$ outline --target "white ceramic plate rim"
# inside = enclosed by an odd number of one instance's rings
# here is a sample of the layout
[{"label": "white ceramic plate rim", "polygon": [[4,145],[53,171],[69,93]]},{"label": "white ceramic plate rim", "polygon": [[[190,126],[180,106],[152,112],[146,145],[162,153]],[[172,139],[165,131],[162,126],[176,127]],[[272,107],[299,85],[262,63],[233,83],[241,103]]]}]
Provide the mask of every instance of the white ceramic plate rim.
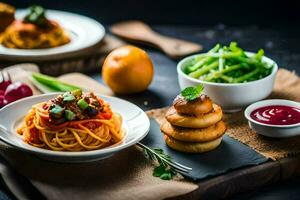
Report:
[{"label": "white ceramic plate rim", "polygon": [[[197,79],[191,77],[184,73],[182,70],[183,65],[186,61],[191,59],[199,55],[202,55],[206,53],[200,53],[202,54],[197,54],[189,56],[181,60],[177,65],[177,73],[187,79],[191,81],[193,81],[202,84],[204,83],[208,85],[224,86],[228,87],[244,85],[247,85],[259,82],[264,80],[276,74],[278,70],[278,66],[276,62],[269,58],[264,56],[263,55],[262,60],[270,64],[273,64],[272,73],[267,76],[261,79],[244,83],[217,83],[204,81]],[[246,55],[251,56],[255,55],[257,53],[250,52],[246,52],[245,51]]]},{"label": "white ceramic plate rim", "polygon": [[[0,46],[0,57],[24,57],[28,56],[33,57],[38,57],[51,56],[61,54],[65,54],[75,52],[92,46],[97,44],[104,38],[105,32],[105,28],[99,23],[95,20],[84,16],[73,13],[63,11],[53,10],[47,10],[45,15],[49,15],[49,19],[55,19],[67,31],[78,33],[78,37],[75,41],[72,37],[70,43],[60,46],[51,48],[41,49],[15,49],[7,48],[1,45]],[[20,18],[20,17],[25,15],[26,9],[18,9],[16,12],[16,18]],[[93,30],[86,30],[91,28]]]},{"label": "white ceramic plate rim", "polygon": [[278,105],[293,106],[299,108],[300,108],[300,103],[295,101],[280,99],[271,99],[267,100],[259,101],[250,105],[245,109],[244,114],[245,118],[253,123],[258,124],[262,126],[274,127],[281,128],[291,128],[295,127],[300,126],[300,123],[288,125],[272,125],[259,122],[251,118],[250,114],[256,109],[265,106],[274,105]]},{"label": "white ceramic plate rim", "polygon": [[[147,117],[147,124],[142,124],[147,127],[146,131],[144,133],[140,133],[139,136],[131,140],[127,143],[122,143],[116,146],[109,147],[101,149],[88,151],[74,152],[55,151],[39,148],[25,143],[25,145],[28,145],[32,148],[28,149],[24,148],[20,146],[9,140],[0,136],[2,141],[18,149],[32,153],[38,154],[46,156],[67,157],[74,157],[78,156],[80,157],[100,155],[113,153],[119,151],[135,144],[142,140],[148,133],[150,129],[150,123],[149,119],[145,113],[144,111],[134,104],[125,100],[115,97],[99,94],[95,94],[100,97],[104,97],[110,99],[114,99],[119,101],[123,101],[125,103],[135,107],[141,114]],[[52,97],[62,93],[50,93],[48,94],[37,95],[33,96],[24,98],[16,101],[8,105],[7,105],[0,109],[0,114],[3,110],[7,109],[11,109],[16,104],[20,102],[32,99],[37,98],[48,96],[49,96],[49,100]],[[27,113],[23,113],[24,116]],[[17,133],[12,133],[17,135],[18,137]],[[130,133],[126,133],[127,135]]]}]

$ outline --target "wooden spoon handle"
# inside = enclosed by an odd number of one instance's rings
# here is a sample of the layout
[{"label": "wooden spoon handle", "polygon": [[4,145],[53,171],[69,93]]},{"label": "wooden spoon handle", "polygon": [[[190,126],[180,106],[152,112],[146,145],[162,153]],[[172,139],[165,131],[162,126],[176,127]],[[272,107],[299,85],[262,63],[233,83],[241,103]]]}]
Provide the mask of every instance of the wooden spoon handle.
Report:
[{"label": "wooden spoon handle", "polygon": [[127,21],[116,24],[111,27],[111,32],[118,36],[128,40],[139,42],[153,46],[158,48],[164,51],[168,55],[173,58],[176,58],[188,55],[189,54],[197,52],[202,50],[202,46],[198,44],[165,36],[162,35],[155,32],[147,25],[139,21]]}]

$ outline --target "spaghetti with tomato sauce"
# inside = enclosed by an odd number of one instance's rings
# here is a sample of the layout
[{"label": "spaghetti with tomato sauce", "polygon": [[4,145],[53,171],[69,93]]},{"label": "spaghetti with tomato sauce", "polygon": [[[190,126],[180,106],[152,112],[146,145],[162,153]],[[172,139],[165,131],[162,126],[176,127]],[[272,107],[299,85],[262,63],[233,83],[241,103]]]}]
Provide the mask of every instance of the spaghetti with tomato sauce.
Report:
[{"label": "spaghetti with tomato sauce", "polygon": [[51,100],[34,105],[26,116],[23,125],[16,131],[23,136],[25,142],[37,147],[59,151],[83,151],[99,149],[113,145],[121,142],[124,136],[122,128],[122,118],[119,114],[112,112],[112,111],[108,103],[99,98],[92,93],[84,94],[78,90],[71,92],[67,92]]},{"label": "spaghetti with tomato sauce", "polygon": [[15,20],[12,24],[8,26],[4,32],[0,36],[0,43],[8,48],[21,49],[39,49],[50,48],[60,46],[68,43],[71,41],[69,36],[64,30],[56,21],[50,20],[47,22],[47,26],[41,27],[31,23],[26,23],[21,20]]}]

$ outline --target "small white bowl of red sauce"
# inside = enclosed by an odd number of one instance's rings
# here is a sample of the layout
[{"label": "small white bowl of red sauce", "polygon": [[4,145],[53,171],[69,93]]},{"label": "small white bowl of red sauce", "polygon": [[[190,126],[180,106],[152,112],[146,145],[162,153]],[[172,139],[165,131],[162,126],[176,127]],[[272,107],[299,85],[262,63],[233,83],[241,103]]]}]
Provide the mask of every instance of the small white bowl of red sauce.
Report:
[{"label": "small white bowl of red sauce", "polygon": [[300,135],[300,103],[294,101],[279,99],[272,99],[268,100],[265,100],[254,103],[247,107],[244,114],[247,119],[249,123],[250,128],[259,134],[270,137],[281,138],[290,137]]}]

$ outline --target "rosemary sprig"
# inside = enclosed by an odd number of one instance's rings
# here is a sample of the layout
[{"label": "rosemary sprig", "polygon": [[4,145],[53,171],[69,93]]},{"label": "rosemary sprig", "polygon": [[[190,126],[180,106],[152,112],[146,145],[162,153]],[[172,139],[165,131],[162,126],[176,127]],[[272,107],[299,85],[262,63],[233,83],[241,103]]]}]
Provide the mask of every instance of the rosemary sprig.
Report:
[{"label": "rosemary sprig", "polygon": [[[171,156],[168,155],[164,153],[162,149],[160,149],[156,148],[152,149],[148,147],[143,145],[142,150],[143,148],[143,152],[146,158],[151,160],[159,164],[159,165],[154,168],[153,171],[153,176],[161,178],[163,180],[171,180],[177,173],[170,165],[171,160]],[[139,144],[138,145],[141,147]]]}]

